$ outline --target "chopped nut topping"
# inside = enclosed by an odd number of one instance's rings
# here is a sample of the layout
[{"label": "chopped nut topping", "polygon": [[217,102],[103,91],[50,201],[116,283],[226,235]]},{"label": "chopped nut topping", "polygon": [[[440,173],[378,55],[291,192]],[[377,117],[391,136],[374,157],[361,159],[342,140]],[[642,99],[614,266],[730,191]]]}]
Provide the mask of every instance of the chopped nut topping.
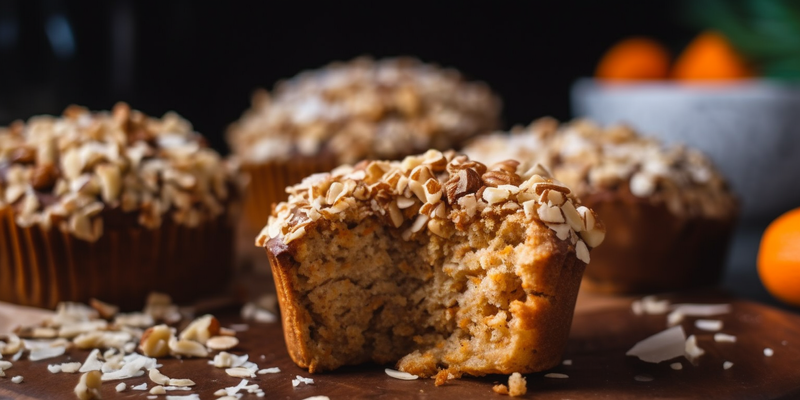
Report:
[{"label": "chopped nut topping", "polygon": [[[290,198],[276,206],[271,217],[255,242],[262,247],[270,240],[280,239],[287,246],[310,231],[310,227],[325,220],[359,221],[373,216],[401,233],[402,240],[411,240],[415,235],[429,234],[447,238],[458,230],[465,230],[472,219],[523,213],[529,220],[544,224],[551,229],[558,240],[569,241],[581,261],[589,263],[589,249],[601,244],[605,234],[605,228],[592,211],[581,205],[569,188],[551,178],[523,173],[522,177],[515,172],[519,163],[509,160],[495,166],[487,172],[485,166],[453,152],[430,151],[422,155],[409,157],[399,162],[365,161],[354,167],[342,166],[331,173],[317,174],[292,187],[287,188]],[[446,160],[448,164],[435,166],[439,171],[435,176],[426,160]],[[403,179],[407,180],[407,186],[398,185]],[[357,194],[363,190],[366,196],[359,198]],[[543,168],[533,168],[529,171],[539,171]]]},{"label": "chopped nut topping", "polygon": [[[296,155],[315,156],[321,153],[331,154],[341,163],[353,163],[364,158],[384,158],[393,159],[434,148],[449,148],[475,134],[490,131],[498,126],[500,102],[484,84],[468,82],[455,70],[443,69],[408,58],[377,60],[359,58],[349,62],[332,64],[316,71],[305,72],[276,86],[271,96],[263,90],[253,95],[252,106],[228,131],[228,140],[235,153],[248,163],[261,163],[272,160],[286,160]],[[435,172],[442,171],[448,163],[438,152],[424,155],[419,161]]]},{"label": "chopped nut topping", "polygon": [[47,228],[55,221],[60,229],[71,232],[76,238],[94,242],[103,235],[103,216],[115,209],[125,212],[137,212],[139,223],[148,228],[156,228],[168,216],[181,225],[193,226],[222,215],[234,184],[234,165],[229,165],[214,151],[206,147],[201,136],[193,131],[190,124],[172,112],[160,119],[150,118],[120,102],[112,112],[91,112],[79,107],[69,107],[62,117],[38,116],[17,124],[15,128],[0,128],[0,192],[0,208],[13,207],[18,225],[28,227],[37,224]]},{"label": "chopped nut topping", "polygon": [[[538,163],[552,167],[555,178],[564,182],[581,197],[608,190],[628,191],[635,196],[648,199],[655,204],[665,204],[675,215],[700,216],[715,218],[727,218],[736,212],[737,204],[724,179],[708,158],[698,151],[680,146],[668,148],[655,139],[641,136],[626,126],[613,126],[603,129],[588,121],[579,120],[559,127],[557,121],[545,118],[534,122],[528,127],[512,129],[510,134],[500,133],[477,138],[463,149],[473,159],[491,163],[511,157],[526,162],[516,168],[521,171],[529,167],[533,170],[526,173],[547,177],[551,174]],[[536,192],[539,194],[550,187],[542,187]],[[510,164],[505,170],[513,173]]]}]

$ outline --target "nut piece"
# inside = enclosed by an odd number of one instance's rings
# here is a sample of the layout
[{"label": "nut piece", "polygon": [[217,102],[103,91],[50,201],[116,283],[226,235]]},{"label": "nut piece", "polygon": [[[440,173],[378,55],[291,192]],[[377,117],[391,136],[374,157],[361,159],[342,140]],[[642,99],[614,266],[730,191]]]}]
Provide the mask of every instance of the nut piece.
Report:
[{"label": "nut piece", "polygon": [[78,385],[74,388],[74,392],[80,400],[86,400],[99,399],[100,397],[99,389],[102,382],[101,378],[103,374],[99,371],[90,371],[81,375]]},{"label": "nut piece", "polygon": [[169,379],[168,383],[170,386],[183,387],[187,387],[196,385],[196,383],[190,379]]},{"label": "nut piece", "polygon": [[151,369],[148,374],[149,378],[155,383],[161,385],[169,384],[170,380],[170,378],[164,375],[157,369]]},{"label": "nut piece", "polygon": [[0,355],[13,355],[17,353],[24,348],[24,344],[20,338],[14,334],[10,333],[5,336],[4,341],[2,336],[0,336]]},{"label": "nut piece", "polygon": [[256,376],[254,372],[248,368],[240,367],[233,368],[229,368],[224,371],[230,376],[238,378],[251,378]]},{"label": "nut piece", "polygon": [[208,353],[205,347],[201,343],[190,340],[177,340],[173,337],[168,343],[171,354],[177,356],[183,356],[204,358],[208,356]]},{"label": "nut piece", "polygon": [[114,317],[119,311],[119,307],[111,304],[109,304],[94,298],[92,298],[89,303],[91,307],[98,311],[99,317],[106,319],[110,319]]},{"label": "nut piece", "polygon": [[219,321],[212,315],[208,314],[198,318],[193,321],[180,333],[179,338],[182,340],[191,340],[203,343],[207,342],[211,337],[219,335],[220,327]]},{"label": "nut piece", "polygon": [[222,350],[227,350],[235,347],[239,344],[239,340],[233,336],[216,336],[211,338],[206,341],[206,346],[211,349],[219,351]]},{"label": "nut piece", "polygon": [[458,199],[468,194],[476,192],[481,186],[481,177],[474,169],[468,168],[459,170],[457,174],[453,174],[445,184],[445,191],[450,204],[455,204]]},{"label": "nut piece", "polygon": [[499,170],[490,170],[482,175],[481,177],[485,186],[492,187],[496,187],[502,185],[511,185],[518,186],[521,182],[519,176],[515,173],[510,173],[506,171]]},{"label": "nut piece", "polygon": [[163,324],[161,325],[153,326],[144,332],[140,341],[139,348],[145,356],[157,358],[168,356],[170,349],[168,343],[174,339],[174,334],[171,328]]}]

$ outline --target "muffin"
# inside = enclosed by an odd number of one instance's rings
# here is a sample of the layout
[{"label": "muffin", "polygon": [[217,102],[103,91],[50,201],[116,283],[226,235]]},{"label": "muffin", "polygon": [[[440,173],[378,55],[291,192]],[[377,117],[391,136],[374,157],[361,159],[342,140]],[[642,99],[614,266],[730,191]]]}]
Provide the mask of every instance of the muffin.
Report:
[{"label": "muffin", "polygon": [[288,351],[296,364],[313,372],[366,362],[393,363],[402,371],[426,377],[442,373],[446,376],[525,373],[548,369],[558,364],[567,340],[579,285],[592,249],[603,240],[604,226],[591,210],[580,205],[571,190],[536,167],[523,173],[511,159],[489,168],[462,155],[431,150],[420,156],[410,156],[400,161],[366,161],[311,176],[289,189],[289,201],[278,204],[255,244],[266,248],[276,283]]},{"label": "muffin", "polygon": [[272,95],[260,90],[254,95],[251,108],[228,131],[228,141],[234,154],[241,160],[243,169],[252,179],[245,201],[246,218],[257,231],[266,223],[273,203],[286,199],[285,188],[316,172],[329,171],[341,164],[352,164],[363,159],[397,159],[433,148],[443,150],[459,147],[464,140],[477,134],[492,131],[499,126],[500,101],[485,84],[466,81],[457,70],[444,69],[409,58],[374,60],[367,58],[359,58],[345,63],[333,63],[319,70],[309,71],[276,85]]},{"label": "muffin", "polygon": [[602,248],[593,253],[593,261],[585,276],[587,288],[600,292],[625,293],[679,290],[716,284],[721,278],[728,245],[737,217],[738,205],[725,180],[705,155],[696,150],[680,146],[665,147],[656,139],[641,136],[627,126],[614,126],[603,129],[585,120],[559,126],[554,119],[542,119],[525,128],[516,128],[509,134],[496,134],[476,139],[463,150],[472,157],[485,162],[511,157],[523,160],[529,165],[540,163],[551,167],[555,177],[570,186],[585,205],[593,209],[604,221],[609,233]]},{"label": "muffin", "polygon": [[150,118],[120,102],[111,112],[93,112],[71,105],[61,117],[38,116],[0,130],[0,297],[0,301],[51,308],[61,301],[87,301],[93,297],[128,308],[141,306],[147,293],[153,290],[170,293],[176,301],[190,300],[197,295],[219,290],[231,274],[233,237],[230,211],[235,189],[231,168],[178,114],[168,113],[162,119]]}]

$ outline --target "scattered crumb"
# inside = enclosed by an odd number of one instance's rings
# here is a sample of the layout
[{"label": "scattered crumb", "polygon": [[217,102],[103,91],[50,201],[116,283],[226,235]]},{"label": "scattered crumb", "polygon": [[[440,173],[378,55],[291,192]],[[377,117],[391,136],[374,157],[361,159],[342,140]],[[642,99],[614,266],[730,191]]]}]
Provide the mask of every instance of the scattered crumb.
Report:
[{"label": "scattered crumb", "polygon": [[726,370],[731,368],[734,364],[733,363],[729,361],[725,361],[723,364],[723,368]]},{"label": "scattered crumb", "polygon": [[526,382],[526,378],[519,373],[515,371],[509,378],[508,384],[509,390],[509,395],[513,397],[521,396],[526,394],[527,390]]},{"label": "scattered crumb", "polygon": [[735,343],[737,339],[736,340],[736,336],[726,334],[722,333],[715,333],[714,338],[715,342],[722,342]]},{"label": "scattered crumb", "polygon": [[547,378],[552,378],[565,379],[569,377],[568,375],[561,373],[549,373],[544,375]]},{"label": "scattered crumb", "polygon": [[502,384],[498,384],[498,385],[493,386],[492,390],[496,393],[504,395],[508,395],[509,393],[508,388],[506,385]]},{"label": "scattered crumb", "polygon": [[306,385],[314,384],[314,380],[310,378],[306,378],[298,375],[295,377],[297,378],[292,380],[292,383],[293,387],[297,387],[300,383],[308,384]]},{"label": "scattered crumb", "polygon": [[125,390],[127,386],[125,383],[119,383],[115,388],[115,389],[117,392],[121,392]]},{"label": "scattered crumb", "polygon": [[59,365],[54,365],[52,364],[47,366],[48,371],[54,374],[61,372],[61,366]]},{"label": "scattered crumb", "polygon": [[705,351],[697,345],[697,340],[695,335],[690,335],[687,339],[685,343],[685,354],[686,358],[693,362],[698,358],[704,354],[705,354]]},{"label": "scattered crumb", "polygon": [[71,362],[69,363],[62,363],[60,366],[61,372],[66,373],[73,373],[78,372],[79,368],[81,367],[81,363],[79,362]]},{"label": "scattered crumb", "polygon": [[166,394],[166,391],[163,386],[159,385],[157,385],[150,389],[149,393],[155,395]]},{"label": "scattered crumb", "polygon": [[435,377],[435,385],[438,386],[444,385],[448,381],[454,379],[459,379],[461,376],[461,372],[457,370],[452,368],[447,368],[449,369],[444,369],[440,370]]},{"label": "scattered crumb", "polygon": [[676,362],[671,364],[670,363],[670,367],[674,370],[682,370],[682,365],[680,362]]},{"label": "scattered crumb", "polygon": [[24,379],[23,376],[17,375],[12,378],[11,381],[16,384],[22,383]]},{"label": "scattered crumb", "polygon": [[562,365],[569,366],[573,365],[572,364],[572,360],[570,359],[566,359],[568,360],[563,360]]},{"label": "scattered crumb", "polygon": [[765,348],[763,351],[763,352],[766,357],[770,357],[773,356],[774,352],[773,349],[769,348]]},{"label": "scattered crumb", "polygon": [[654,380],[654,378],[652,376],[644,374],[639,374],[641,375],[637,375],[633,378],[637,381],[642,382],[649,382]]},{"label": "scattered crumb", "polygon": [[715,332],[721,330],[723,326],[723,321],[719,320],[697,319],[695,323],[696,328],[706,331],[711,331]]}]

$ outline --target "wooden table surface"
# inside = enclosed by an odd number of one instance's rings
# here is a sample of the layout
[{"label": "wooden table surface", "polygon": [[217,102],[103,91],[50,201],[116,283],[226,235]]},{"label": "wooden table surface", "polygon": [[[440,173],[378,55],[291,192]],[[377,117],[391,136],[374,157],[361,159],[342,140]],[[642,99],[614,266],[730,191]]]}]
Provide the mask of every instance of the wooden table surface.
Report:
[{"label": "wooden table surface", "polygon": [[[563,358],[572,360],[572,365],[562,365],[550,371],[567,374],[567,379],[546,378],[543,373],[527,375],[528,394],[524,398],[547,399],[633,399],[639,398],[726,399],[783,399],[800,398],[800,315],[748,301],[733,299],[720,294],[698,296],[676,295],[667,297],[674,302],[731,303],[733,312],[718,318],[724,321],[723,332],[737,336],[737,343],[715,343],[711,334],[694,328],[692,317],[682,323],[687,334],[697,334],[699,344],[706,352],[695,365],[680,357],[683,370],[672,370],[667,362],[650,364],[625,356],[625,352],[638,341],[666,328],[666,315],[635,316],[630,309],[631,298],[599,297],[582,293],[579,298],[568,347]],[[249,381],[259,384],[269,399],[300,399],[323,394],[333,399],[369,398],[382,399],[452,399],[500,397],[491,390],[493,384],[507,381],[506,375],[456,380],[437,388],[432,380],[401,381],[388,377],[381,366],[373,365],[343,368],[335,372],[311,375],[293,364],[286,353],[280,323],[250,323],[250,328],[238,335],[241,341],[234,354],[246,354],[262,368],[280,367],[282,373],[259,375]],[[20,359],[0,382],[0,399],[75,399],[72,390],[78,379],[78,374],[50,374],[46,368],[48,364],[84,360],[88,352],[73,350],[68,354],[57,358],[35,362]],[[161,371],[172,378],[191,378],[198,384],[190,392],[171,392],[172,396],[198,393],[201,399],[214,399],[213,391],[235,385],[242,380],[227,376],[224,371],[208,365],[206,359],[163,359]],[[118,381],[103,384],[103,398],[146,398],[147,392],[127,390],[118,394],[114,389]],[[218,314],[224,326],[242,322],[233,308]],[[291,381],[297,375],[313,378],[316,383],[293,388]],[[129,387],[144,382],[153,387],[147,376],[125,380]],[[641,374],[651,375],[653,381],[641,382],[633,378]],[[12,384],[10,376],[24,375],[24,383]],[[763,356],[763,348],[775,349],[772,357]],[[724,361],[731,361],[735,366],[725,371],[722,366]],[[251,394],[243,398],[257,398]]]}]

